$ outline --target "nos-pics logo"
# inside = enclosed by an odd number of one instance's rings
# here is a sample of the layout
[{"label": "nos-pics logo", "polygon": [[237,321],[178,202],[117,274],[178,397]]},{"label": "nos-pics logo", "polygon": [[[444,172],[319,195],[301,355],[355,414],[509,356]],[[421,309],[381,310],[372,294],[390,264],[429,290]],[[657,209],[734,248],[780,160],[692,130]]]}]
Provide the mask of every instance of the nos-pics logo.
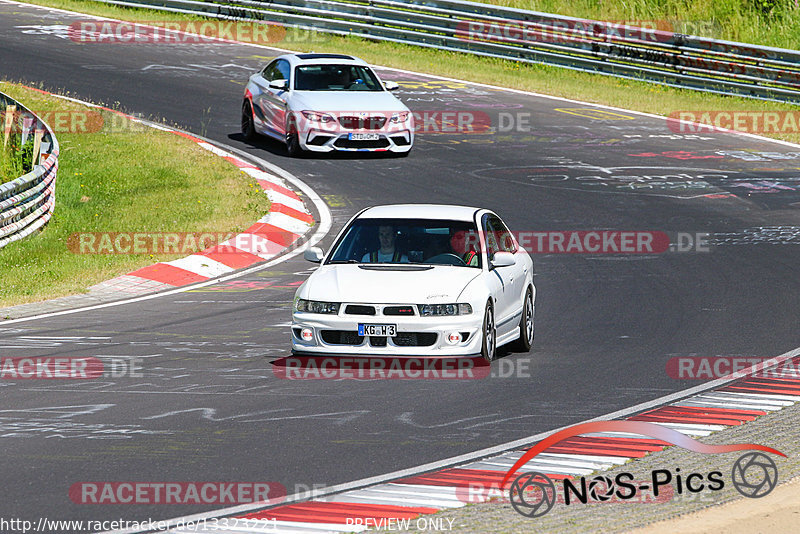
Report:
[{"label": "nos-pics logo", "polygon": [[[615,501],[632,499],[642,492],[649,491],[656,497],[666,489],[682,494],[721,490],[726,485],[722,471],[682,473],[678,467],[673,471],[665,469],[652,470],[649,479],[635,481],[631,473],[622,472],[612,477],[600,475],[591,478],[581,477],[575,481],[565,477],[558,482],[561,487],[561,500],[555,482],[543,472],[529,472],[519,475],[509,487],[509,500],[516,511],[522,515],[533,518],[542,516],[549,512],[559,499],[566,505],[579,503]],[[501,483],[502,488],[520,468],[541,452],[564,439],[586,433],[603,432],[624,432],[655,438],[692,451],[705,454],[718,454],[742,450],[766,452],[786,457],[780,451],[758,444],[709,445],[698,442],[679,432],[653,423],[634,421],[600,421],[575,425],[551,435],[526,452],[509,470]],[[761,452],[748,452],[737,459],[731,470],[731,483],[744,497],[757,498],[768,495],[777,484],[777,466],[771,458]]]}]

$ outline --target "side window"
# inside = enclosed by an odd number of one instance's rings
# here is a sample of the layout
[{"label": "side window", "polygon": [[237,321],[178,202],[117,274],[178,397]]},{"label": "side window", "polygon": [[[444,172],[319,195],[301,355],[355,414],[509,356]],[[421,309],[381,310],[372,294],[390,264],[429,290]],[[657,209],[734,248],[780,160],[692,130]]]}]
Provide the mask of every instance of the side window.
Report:
[{"label": "side window", "polygon": [[277,77],[273,79],[282,79],[289,80],[290,78],[291,70],[290,65],[288,61],[282,59],[277,61],[276,68],[276,73]]},{"label": "side window", "polygon": [[517,249],[512,234],[500,219],[495,216],[489,216],[489,223],[493,228],[497,245],[501,251],[516,253]]},{"label": "side window", "polygon": [[493,259],[494,253],[498,251],[499,247],[496,239],[497,235],[492,223],[490,216],[487,214],[482,217],[482,229],[486,242],[487,256],[490,262]]},{"label": "side window", "polygon": [[275,75],[279,74],[276,68],[277,61],[273,61],[265,67],[262,72],[262,76],[267,82],[272,81],[279,78],[275,77]]}]

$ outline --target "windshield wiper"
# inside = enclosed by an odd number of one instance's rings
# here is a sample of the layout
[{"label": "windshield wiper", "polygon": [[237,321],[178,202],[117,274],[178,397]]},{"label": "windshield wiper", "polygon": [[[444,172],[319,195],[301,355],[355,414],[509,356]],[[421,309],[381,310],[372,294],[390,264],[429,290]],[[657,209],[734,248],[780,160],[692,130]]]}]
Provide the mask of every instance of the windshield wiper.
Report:
[{"label": "windshield wiper", "polygon": [[331,264],[356,264],[363,263],[359,261],[354,259],[349,259],[347,260],[333,260],[328,263]]}]

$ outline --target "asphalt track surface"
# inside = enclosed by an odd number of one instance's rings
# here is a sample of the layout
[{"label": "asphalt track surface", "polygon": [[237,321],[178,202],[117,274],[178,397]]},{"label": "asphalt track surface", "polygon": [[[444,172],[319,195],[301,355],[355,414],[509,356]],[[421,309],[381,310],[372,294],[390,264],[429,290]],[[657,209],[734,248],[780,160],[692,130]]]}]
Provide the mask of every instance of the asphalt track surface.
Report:
[{"label": "asphalt track surface", "polygon": [[246,77],[277,53],[266,49],[234,44],[192,45],[75,44],[58,29],[81,17],[0,2],[0,74],[6,78],[120,107],[125,112],[155,117],[264,158],[295,174],[329,201],[335,229],[322,243],[327,246],[343,223],[360,208],[380,203],[435,202],[484,206],[498,211],[514,231],[649,230],[716,234],[711,251],[644,255],[536,254],[536,339],[530,355],[509,353],[493,365],[495,375],[524,361],[530,371],[478,380],[290,381],[275,378],[270,361],[289,355],[288,328],[294,286],[308,275],[312,265],[296,258],[238,281],[117,307],[0,326],[0,356],[81,356],[137,358],[145,376],[74,382],[3,381],[0,420],[4,517],[67,519],[162,519],[201,512],[218,506],[77,505],[67,497],[70,485],[83,481],[275,481],[290,491],[329,486],[451,457],[581,421],[698,384],[666,376],[665,363],[675,356],[775,356],[798,346],[800,238],[778,245],[768,229],[778,226],[796,234],[800,228],[800,149],[734,135],[675,136],[661,120],[625,113],[624,118],[585,111],[589,106],[382,70],[382,76],[402,83],[401,97],[413,110],[485,111],[497,125],[498,113],[529,113],[531,130],[492,134],[422,134],[407,159],[356,156],[289,159],[275,142],[244,143],[238,134],[241,97]]}]

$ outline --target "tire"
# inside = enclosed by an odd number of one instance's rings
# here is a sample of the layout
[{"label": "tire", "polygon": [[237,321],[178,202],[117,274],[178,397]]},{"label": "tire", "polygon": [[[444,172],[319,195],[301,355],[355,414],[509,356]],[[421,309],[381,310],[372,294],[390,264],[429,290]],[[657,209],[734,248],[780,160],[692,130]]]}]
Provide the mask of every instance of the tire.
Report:
[{"label": "tire", "polygon": [[252,106],[249,101],[245,100],[242,107],[241,128],[241,132],[245,140],[252,141],[256,139],[258,134],[255,129]]},{"label": "tire", "polygon": [[286,129],[287,132],[286,137],[286,142],[287,152],[290,157],[298,158],[303,157],[305,152],[300,145],[299,136],[296,125],[294,121],[290,121]]},{"label": "tire", "polygon": [[518,339],[514,342],[512,350],[520,352],[529,352],[531,348],[534,335],[534,307],[531,288],[527,289],[523,305],[523,310],[519,325],[520,335]]},{"label": "tire", "polygon": [[495,359],[497,346],[496,341],[496,326],[495,328],[493,309],[491,303],[487,303],[483,321],[482,334],[482,343],[481,354],[489,363]]}]

